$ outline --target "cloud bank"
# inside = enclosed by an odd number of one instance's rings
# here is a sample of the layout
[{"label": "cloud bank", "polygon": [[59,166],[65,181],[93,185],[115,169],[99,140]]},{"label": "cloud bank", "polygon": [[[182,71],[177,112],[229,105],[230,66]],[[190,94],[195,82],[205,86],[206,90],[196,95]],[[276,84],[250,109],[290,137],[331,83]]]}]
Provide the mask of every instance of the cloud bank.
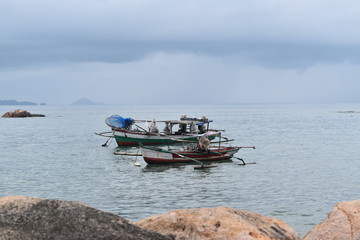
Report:
[{"label": "cloud bank", "polygon": [[165,98],[174,103],[233,103],[282,102],[337,102],[360,101],[354,90],[360,85],[356,81],[360,59],[359,48],[360,34],[356,27],[360,24],[359,11],[360,3],[353,1],[342,3],[335,1],[311,1],[259,0],[255,1],[175,0],[156,0],[152,1],[138,0],[102,0],[51,1],[39,0],[29,1],[21,0],[11,1],[5,0],[0,11],[0,99],[14,98],[56,104],[69,103],[83,96],[99,101],[111,103],[160,103]]}]

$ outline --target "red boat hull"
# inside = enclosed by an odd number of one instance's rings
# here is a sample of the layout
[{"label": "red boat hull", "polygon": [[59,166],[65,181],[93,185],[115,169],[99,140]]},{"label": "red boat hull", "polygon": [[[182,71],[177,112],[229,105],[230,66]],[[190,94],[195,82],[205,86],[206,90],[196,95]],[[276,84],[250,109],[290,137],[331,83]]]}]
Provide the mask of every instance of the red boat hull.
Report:
[{"label": "red boat hull", "polygon": [[231,159],[234,154],[240,149],[236,147],[225,147],[218,149],[213,149],[207,152],[187,151],[173,151],[175,152],[164,151],[159,149],[155,149],[146,147],[142,147],[141,150],[145,162],[149,164],[159,164],[182,163],[192,163],[198,161],[204,162],[215,161],[227,160]]}]

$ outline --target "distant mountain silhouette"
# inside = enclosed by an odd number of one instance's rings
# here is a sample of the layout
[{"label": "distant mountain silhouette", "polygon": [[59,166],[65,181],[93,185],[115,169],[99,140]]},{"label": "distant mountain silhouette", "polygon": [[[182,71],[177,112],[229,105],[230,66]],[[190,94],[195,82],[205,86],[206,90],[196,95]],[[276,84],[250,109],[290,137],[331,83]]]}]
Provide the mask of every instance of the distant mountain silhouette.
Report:
[{"label": "distant mountain silhouette", "polygon": [[104,105],[103,103],[95,102],[92,101],[86,98],[80,98],[80,99],[71,104],[72,105]]},{"label": "distant mountain silhouette", "polygon": [[37,105],[37,103],[25,101],[21,102],[19,102],[16,100],[0,100],[0,105]]}]

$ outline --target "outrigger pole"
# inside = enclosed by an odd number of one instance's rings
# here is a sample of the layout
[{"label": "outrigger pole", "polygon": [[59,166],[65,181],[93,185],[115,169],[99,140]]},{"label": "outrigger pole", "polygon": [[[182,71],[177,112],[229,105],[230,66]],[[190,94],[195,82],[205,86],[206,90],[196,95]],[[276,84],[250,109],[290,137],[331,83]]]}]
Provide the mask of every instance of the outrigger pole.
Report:
[{"label": "outrigger pole", "polygon": [[[108,139],[103,145],[102,143],[102,147],[106,147],[108,146],[107,144],[110,139],[114,138],[114,132],[112,131],[113,132],[108,132],[96,133],[95,131],[95,134],[103,137],[108,137]],[[105,135],[107,134],[113,134],[111,135]]]},{"label": "outrigger pole", "polygon": [[187,157],[183,155],[173,152],[168,152],[174,154],[180,157],[193,161],[200,164],[202,169],[203,167],[204,169],[204,164],[202,162],[192,158]]},{"label": "outrigger pole", "polygon": [[[238,157],[233,156],[231,157],[239,160],[243,163],[241,164],[237,164],[239,165],[254,164],[256,164],[256,162],[245,163],[243,159],[242,158],[238,158]],[[247,146],[243,147],[238,147],[241,148],[251,148],[255,149],[255,146]]]},{"label": "outrigger pole", "polygon": [[177,155],[178,156],[182,158],[184,158],[195,162],[201,165],[201,167],[194,167],[194,169],[200,169],[209,168],[216,167],[214,166],[206,166],[200,161],[193,158],[188,157],[181,154],[179,154],[175,152],[167,151],[162,149],[161,151],[164,152]]}]

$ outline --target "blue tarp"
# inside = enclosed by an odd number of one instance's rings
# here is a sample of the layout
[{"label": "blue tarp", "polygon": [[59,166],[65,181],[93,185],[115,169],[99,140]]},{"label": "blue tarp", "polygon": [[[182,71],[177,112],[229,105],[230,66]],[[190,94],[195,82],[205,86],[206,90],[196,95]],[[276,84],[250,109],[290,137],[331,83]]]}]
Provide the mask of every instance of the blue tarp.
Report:
[{"label": "blue tarp", "polygon": [[118,115],[111,115],[107,120],[107,124],[113,127],[120,128],[127,128],[133,124],[134,124],[135,121],[131,118],[124,118]]}]

